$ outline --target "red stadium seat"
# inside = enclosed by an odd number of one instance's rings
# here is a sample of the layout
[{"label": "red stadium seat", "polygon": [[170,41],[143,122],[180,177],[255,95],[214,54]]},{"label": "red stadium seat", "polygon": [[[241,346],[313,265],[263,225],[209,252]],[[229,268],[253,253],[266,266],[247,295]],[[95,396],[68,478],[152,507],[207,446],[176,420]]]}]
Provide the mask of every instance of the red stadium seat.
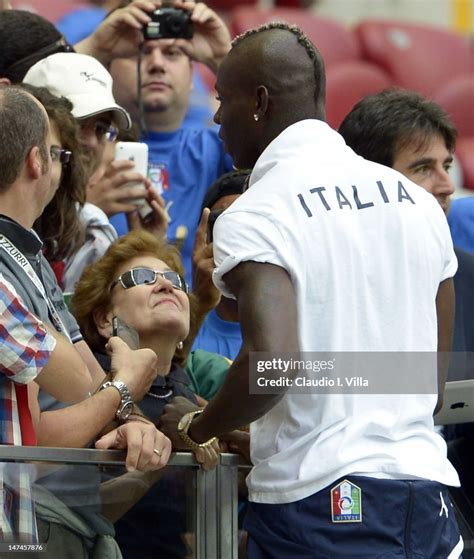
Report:
[{"label": "red stadium seat", "polygon": [[90,4],[83,0],[12,0],[12,7],[15,9],[30,11],[42,16],[54,23],[55,22],[64,15],[73,10],[82,7],[90,7]]},{"label": "red stadium seat", "polygon": [[456,126],[460,137],[470,136],[474,136],[474,75],[463,75],[445,84],[434,96],[434,100],[438,103],[448,112]]},{"label": "red stadium seat", "polygon": [[230,21],[231,32],[236,35],[270,21],[285,21],[289,23],[298,25],[308,36],[321,52],[327,67],[339,62],[357,59],[360,55],[360,50],[358,42],[354,34],[340,23],[327,18],[320,17],[302,9],[280,8],[265,10],[249,7],[237,7],[231,12]]},{"label": "red stadium seat", "polygon": [[351,61],[331,66],[327,72],[327,96],[326,94],[327,118],[328,124],[334,128],[337,129],[345,117],[350,111],[356,103],[366,96],[378,92],[391,86],[391,82],[389,76],[382,70],[378,67],[369,63],[362,61]]},{"label": "red stadium seat", "polygon": [[[212,9],[217,10],[224,10],[228,11],[234,9],[236,4],[235,0],[209,0],[207,3]],[[239,5],[255,5],[258,0],[239,0]]]},{"label": "red stadium seat", "polygon": [[405,88],[417,91],[430,98],[447,81],[459,76],[473,71],[474,65],[473,53],[468,38],[447,30],[424,25],[393,21],[365,20],[356,27],[355,31],[360,41],[363,57],[383,68],[392,77],[395,84]]},{"label": "red stadium seat", "polygon": [[456,153],[463,171],[464,185],[465,189],[474,190],[474,136],[457,139]]}]

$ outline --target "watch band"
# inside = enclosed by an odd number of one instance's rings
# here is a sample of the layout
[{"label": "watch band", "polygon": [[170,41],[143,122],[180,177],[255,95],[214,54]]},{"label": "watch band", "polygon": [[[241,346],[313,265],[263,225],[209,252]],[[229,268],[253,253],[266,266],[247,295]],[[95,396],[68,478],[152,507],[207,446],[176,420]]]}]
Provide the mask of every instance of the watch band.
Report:
[{"label": "watch band", "polygon": [[211,445],[216,439],[216,437],[213,437],[207,441],[203,443],[198,443],[192,439],[188,434],[188,431],[193,420],[196,415],[203,413],[204,409],[201,409],[186,413],[181,419],[178,424],[178,431],[179,435],[184,442],[189,446],[194,449],[205,448]]},{"label": "watch band", "polygon": [[117,389],[120,395],[121,401],[119,406],[116,412],[116,418],[120,421],[125,421],[133,410],[133,401],[128,390],[127,385],[123,381],[119,380],[112,380],[104,383],[100,388],[100,390],[107,389],[105,388],[113,387]]}]

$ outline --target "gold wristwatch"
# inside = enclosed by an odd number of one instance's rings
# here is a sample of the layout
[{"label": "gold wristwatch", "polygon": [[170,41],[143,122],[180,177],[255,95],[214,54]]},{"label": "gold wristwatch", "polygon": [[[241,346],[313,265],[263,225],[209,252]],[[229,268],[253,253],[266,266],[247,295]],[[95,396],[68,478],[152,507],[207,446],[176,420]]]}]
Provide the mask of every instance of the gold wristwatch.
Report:
[{"label": "gold wristwatch", "polygon": [[178,424],[178,432],[181,438],[186,444],[192,448],[196,449],[201,448],[205,448],[211,445],[216,439],[216,436],[203,443],[198,443],[191,439],[188,433],[192,421],[196,415],[200,414],[205,410],[200,409],[190,412],[186,413],[181,419]]}]

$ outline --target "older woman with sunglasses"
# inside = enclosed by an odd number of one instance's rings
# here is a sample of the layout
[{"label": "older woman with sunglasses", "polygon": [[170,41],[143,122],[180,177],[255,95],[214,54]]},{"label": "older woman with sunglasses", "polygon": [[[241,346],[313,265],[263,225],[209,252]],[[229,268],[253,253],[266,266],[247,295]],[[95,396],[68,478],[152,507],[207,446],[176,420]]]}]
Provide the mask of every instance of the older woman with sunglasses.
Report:
[{"label": "older woman with sunglasses", "polygon": [[[190,320],[190,296],[183,275],[183,268],[179,254],[176,248],[146,232],[131,233],[115,242],[100,260],[87,268],[77,286],[71,304],[84,336],[92,349],[105,361],[105,346],[112,333],[114,316],[118,317],[138,333],[139,346],[153,349],[158,357],[157,376],[150,391],[140,403],[141,410],[158,424],[165,403],[175,396],[183,396],[194,402],[203,403],[188,387],[192,382],[181,367],[185,361],[180,352],[182,342],[188,335]],[[211,465],[217,459],[218,447],[216,442],[196,451],[196,459],[206,465]]]},{"label": "older woman with sunglasses", "polygon": [[[198,405],[206,403],[192,392],[190,378],[184,369],[179,349],[188,334],[190,319],[190,297],[183,276],[183,268],[178,250],[146,232],[133,232],[113,243],[100,260],[86,269],[76,288],[71,305],[86,340],[106,369],[105,345],[112,334],[114,317],[118,317],[138,333],[139,346],[153,349],[158,357],[156,377],[149,391],[138,404],[142,412],[158,425],[164,406],[176,396],[181,396]],[[182,542],[182,535],[185,531],[185,493],[182,473],[172,469],[165,472],[163,478],[129,511],[116,524],[116,537],[125,558],[149,556],[145,552],[162,557],[183,557],[187,554]],[[217,463],[219,452],[218,441],[213,441],[207,447],[192,449],[184,443],[180,450],[193,450],[196,458],[206,469],[212,467]]]}]

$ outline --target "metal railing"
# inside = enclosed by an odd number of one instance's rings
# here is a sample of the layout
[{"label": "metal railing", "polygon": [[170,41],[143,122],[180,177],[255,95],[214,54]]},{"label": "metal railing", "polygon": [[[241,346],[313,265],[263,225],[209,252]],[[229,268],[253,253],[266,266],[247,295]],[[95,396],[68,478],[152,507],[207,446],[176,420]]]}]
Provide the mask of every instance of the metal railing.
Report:
[{"label": "metal railing", "polygon": [[[196,469],[196,490],[194,502],[194,509],[195,559],[238,559],[238,468],[250,469],[237,454],[221,454],[219,463],[214,470],[205,471],[200,468],[192,453],[177,452],[172,454],[167,467],[184,467]],[[88,465],[118,467],[125,467],[125,452],[115,450],[79,449],[40,447],[27,447],[0,445],[0,463],[17,462],[38,462],[66,465]]]}]

